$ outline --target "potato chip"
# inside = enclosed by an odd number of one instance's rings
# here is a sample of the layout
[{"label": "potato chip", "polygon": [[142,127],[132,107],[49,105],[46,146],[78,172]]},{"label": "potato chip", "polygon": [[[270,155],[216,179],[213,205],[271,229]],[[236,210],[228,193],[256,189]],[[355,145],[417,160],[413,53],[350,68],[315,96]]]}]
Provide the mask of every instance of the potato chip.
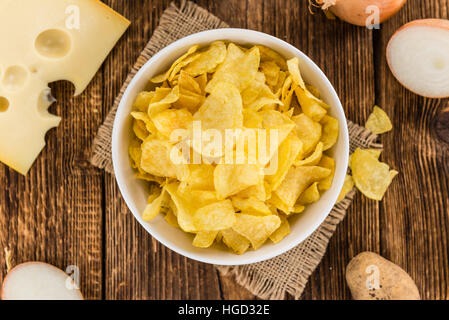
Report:
[{"label": "potato chip", "polygon": [[286,61],[280,54],[269,48],[261,45],[257,45],[256,47],[258,47],[260,52],[260,57],[261,62],[272,61],[276,63],[280,68],[282,70],[286,71],[287,69],[287,65]]},{"label": "potato chip", "polygon": [[150,198],[150,202],[146,207],[143,213],[142,218],[144,221],[149,221],[153,219],[160,213],[161,209],[162,206],[167,203],[169,198],[168,195],[164,189],[163,189],[160,195],[154,199]]},{"label": "potato chip", "polygon": [[170,156],[171,144],[166,141],[161,140],[157,139],[147,139],[142,145],[142,151],[141,162],[140,167],[146,172],[156,176],[173,178],[177,178],[177,169],[175,165],[171,162]]},{"label": "potato chip", "polygon": [[246,198],[241,198],[235,196],[231,198],[232,202],[232,206],[233,205],[235,209],[248,214],[259,215],[271,215],[272,213],[265,203],[265,202],[258,199],[254,197]]},{"label": "potato chip", "polygon": [[180,228],[178,223],[176,215],[174,214],[172,210],[169,210],[166,214],[164,218],[167,223],[173,227],[178,228]]},{"label": "potato chip", "polygon": [[316,146],[320,140],[322,132],[322,127],[319,123],[314,121],[309,117],[303,113],[293,117],[292,119],[295,123],[296,133],[299,138],[303,143],[303,155],[306,156],[316,148]]},{"label": "potato chip", "polygon": [[351,166],[353,179],[356,186],[364,195],[373,200],[382,200],[383,197],[387,189],[398,172],[390,169],[388,165],[379,161],[373,153],[358,148],[351,157]]},{"label": "potato chip", "polygon": [[375,105],[373,111],[370,115],[365,125],[365,127],[373,133],[376,134],[380,134],[385,133],[391,131],[393,127],[390,119],[384,110]]},{"label": "potato chip", "polygon": [[193,241],[193,246],[201,248],[207,248],[211,246],[215,240],[216,237],[218,233],[218,231],[199,231],[196,235]]},{"label": "potato chip", "polygon": [[200,95],[202,94],[202,90],[199,83],[191,76],[186,72],[182,70],[181,69],[178,79],[177,85],[179,86],[181,95],[182,94],[195,94]]},{"label": "potato chip", "polygon": [[210,72],[211,72],[220,64],[224,61],[227,53],[226,44],[222,41],[216,41],[211,44],[207,50],[199,53],[201,55],[196,60],[188,64],[185,68],[185,72],[193,76],[196,76]]},{"label": "potato chip", "polygon": [[278,159],[278,169],[274,175],[267,175],[266,178],[270,185],[273,191],[277,189],[284,179],[294,162],[298,155],[302,150],[303,144],[299,138],[295,134],[290,134],[282,143],[279,148]]},{"label": "potato chip", "polygon": [[218,164],[215,169],[214,174],[214,185],[219,199],[224,199],[246,189],[251,186],[256,185],[262,180],[261,171],[257,165],[245,164],[227,165],[229,164]]},{"label": "potato chip", "polygon": [[173,130],[180,129],[187,129],[189,125],[193,120],[192,114],[186,109],[168,109],[163,111],[162,111],[151,118],[154,124],[154,125],[160,134],[169,139]]},{"label": "potato chip", "polygon": [[258,113],[257,112],[250,109],[243,109],[243,126],[246,128],[262,128],[262,124],[263,120],[262,116]]},{"label": "potato chip", "polygon": [[218,231],[226,229],[231,228],[236,220],[235,213],[231,200],[225,200],[223,201],[217,202],[203,207],[197,210],[194,216],[193,222],[198,231]]},{"label": "potato chip", "polygon": [[212,93],[214,91],[214,87],[219,83],[224,82],[231,84],[237,88],[239,92],[240,92],[247,88],[252,81],[254,80],[260,64],[260,54],[259,49],[255,47],[245,53],[234,44],[230,43],[228,46],[227,54],[225,60],[219,67],[206,87],[206,92]]},{"label": "potato chip", "polygon": [[303,192],[298,200],[298,204],[303,205],[307,205],[315,202],[319,200],[320,198],[320,193],[318,189],[318,182],[315,182]]},{"label": "potato chip", "polygon": [[146,112],[145,113],[148,111],[148,107],[155,94],[155,92],[153,91],[149,92],[145,91],[139,93],[133,105],[133,108],[137,109],[142,112]]},{"label": "potato chip", "polygon": [[187,184],[191,189],[200,190],[206,190],[213,191],[215,190],[214,181],[214,174],[215,166],[208,164],[190,164],[186,166],[187,170],[187,174],[180,180]]},{"label": "potato chip", "polygon": [[253,186],[247,188],[237,193],[236,196],[243,198],[248,198],[253,197],[260,200],[266,202],[264,201],[268,200],[271,194],[271,189],[269,185],[266,181],[261,181],[261,182]]},{"label": "potato chip", "polygon": [[344,183],[341,191],[338,197],[337,202],[339,202],[343,200],[347,195],[354,187],[354,183],[353,179],[350,175],[346,175]]},{"label": "potato chip", "polygon": [[288,221],[286,217],[282,216],[279,216],[281,223],[278,229],[277,229],[269,236],[270,240],[274,243],[278,243],[279,242],[289,234],[290,234],[290,226]]},{"label": "potato chip", "polygon": [[333,181],[335,169],[335,160],[332,158],[325,155],[323,155],[320,161],[319,166],[331,170],[331,174],[327,177],[320,181],[318,185],[319,190],[322,191],[328,190],[331,186]]},{"label": "potato chip", "polygon": [[[155,96],[150,104],[148,108],[148,113],[150,117],[152,117],[158,113],[165,110],[169,108],[172,103],[176,102],[179,98],[179,86],[175,86],[174,88],[168,91],[164,90],[167,94],[164,96],[159,96],[157,90]],[[163,98],[157,101],[156,100],[155,102],[156,98]]]},{"label": "potato chip", "polygon": [[276,209],[282,211],[284,214],[289,215],[293,212],[294,208],[295,207],[287,205],[284,201],[280,199],[278,195],[276,193],[272,193],[270,198],[268,201],[268,203]]},{"label": "potato chip", "polygon": [[301,89],[305,89],[306,88],[305,83],[300,73],[299,66],[299,59],[295,57],[287,61],[288,70],[290,73],[292,77],[293,82],[298,85]]},{"label": "potato chip", "polygon": [[280,227],[281,221],[279,217],[275,215],[263,216],[257,216],[245,214],[236,214],[236,220],[232,228],[235,231],[246,238],[251,242],[252,247],[256,250],[263,244],[274,231]]},{"label": "potato chip", "polygon": [[218,82],[199,110],[194,115],[194,120],[199,120],[201,123],[202,130],[215,129],[224,132],[225,129],[236,128],[241,128],[243,125],[243,110],[241,97],[239,92],[235,86],[229,83],[223,82]]},{"label": "potato chip", "polygon": [[266,82],[268,86],[272,88],[276,86],[279,80],[280,72],[280,67],[273,61],[265,61],[260,63],[260,68],[261,72],[265,75]]},{"label": "potato chip", "polygon": [[303,112],[314,121],[319,122],[326,115],[327,111],[317,100],[307,94],[307,91],[299,87],[295,88],[296,96]]},{"label": "potato chip", "polygon": [[300,167],[292,167],[289,171],[286,177],[282,183],[279,187],[275,192],[280,199],[289,207],[293,207],[300,195],[313,183],[321,180],[327,177],[331,174],[331,170],[324,168],[316,166],[304,166]]},{"label": "potato chip", "polygon": [[333,147],[337,141],[338,140],[339,130],[339,124],[338,120],[334,118],[327,115],[325,115],[321,120],[320,122],[322,126],[322,134],[321,141],[323,142],[324,146],[323,145],[323,150],[327,150]]},{"label": "potato chip", "polygon": [[206,94],[206,91],[205,91],[208,80],[208,75],[205,73],[199,76],[194,78],[194,79],[198,84],[201,90],[201,94],[204,95]]},{"label": "potato chip", "polygon": [[168,71],[153,78],[150,80],[154,83],[161,83],[168,79],[174,68],[188,57],[198,50],[199,46],[195,44],[195,46],[190,47],[186,54],[183,55],[175,61],[169,69]]},{"label": "potato chip", "polygon": [[222,242],[236,253],[240,255],[247,251],[250,246],[250,244],[249,240],[232,229],[228,229],[220,232],[222,236]]},{"label": "potato chip", "polygon": [[323,153],[323,143],[319,142],[316,146],[315,150],[310,156],[306,158],[301,160],[299,156],[295,161],[295,165],[298,166],[303,166],[307,165],[309,166],[313,166],[317,165],[320,161],[322,157]]}]

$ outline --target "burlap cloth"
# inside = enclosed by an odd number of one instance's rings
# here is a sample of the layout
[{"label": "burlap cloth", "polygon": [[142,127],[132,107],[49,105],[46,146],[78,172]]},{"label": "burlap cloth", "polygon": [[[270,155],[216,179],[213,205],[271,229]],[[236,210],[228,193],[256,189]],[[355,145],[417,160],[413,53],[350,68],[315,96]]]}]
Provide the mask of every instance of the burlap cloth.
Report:
[{"label": "burlap cloth", "polygon": [[[352,201],[354,190],[345,199],[337,204],[323,223],[309,238],[293,249],[282,255],[268,261],[249,265],[229,267],[217,266],[221,273],[234,275],[237,282],[257,296],[264,299],[284,299],[287,292],[296,298],[301,296],[309,277],[320,262],[326,250],[329,241],[337,227],[344,217],[347,209]],[[113,123],[118,105],[128,84],[143,64],[152,56],[160,50],[175,41],[188,35],[210,29],[225,28],[229,26],[204,9],[191,2],[182,1],[179,7],[172,3],[162,16],[159,25],[131,71],[104,123],[100,128],[94,142],[91,163],[113,174],[113,169],[111,155],[111,139]],[[376,143],[377,136],[372,134],[364,128],[348,121],[351,151],[358,147],[367,148],[381,148],[382,146]]]}]

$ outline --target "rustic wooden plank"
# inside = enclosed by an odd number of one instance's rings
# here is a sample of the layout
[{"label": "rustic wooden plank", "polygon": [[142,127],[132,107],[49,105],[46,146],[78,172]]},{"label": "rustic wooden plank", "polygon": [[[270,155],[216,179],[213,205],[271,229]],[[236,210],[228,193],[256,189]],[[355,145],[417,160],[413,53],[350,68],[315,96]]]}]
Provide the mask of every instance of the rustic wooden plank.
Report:
[{"label": "rustic wooden plank", "polygon": [[0,243],[2,251],[0,255],[0,272],[3,277],[6,273],[3,251],[4,246],[11,249],[14,264],[29,261],[43,261],[54,265],[64,270],[70,265],[78,266],[80,272],[82,292],[89,299],[101,298],[102,282],[102,173],[88,165],[88,150],[101,119],[98,111],[101,105],[102,75],[98,73],[85,92],[79,97],[71,98],[74,91],[71,84],[64,82],[52,85],[53,92],[58,101],[51,109],[53,113],[60,115],[62,119],[60,126],[47,134],[47,145],[26,177],[20,175],[2,165],[0,171],[0,180],[3,187],[0,196]]},{"label": "rustic wooden plank", "polygon": [[[217,275],[213,266],[199,263],[176,254],[151,238],[130,213],[121,197],[113,176],[105,175],[105,184],[106,213],[105,220],[105,245],[106,249],[105,264],[105,299],[220,299],[220,290]],[[132,65],[147,42],[156,26],[163,11],[168,5],[170,1],[107,1],[113,8],[127,16],[133,23],[130,29],[125,36],[125,40],[118,45],[118,49],[110,61],[106,64],[104,72],[105,83],[104,96],[104,105],[105,111],[109,109],[123,82]]]},{"label": "rustic wooden plank", "polygon": [[433,17],[438,18],[448,18],[449,0],[429,1],[410,0],[405,7],[396,18],[383,25],[380,32],[379,62],[380,68],[377,85],[380,89],[379,102],[393,119],[394,131],[381,137],[385,147],[384,160],[400,172],[381,205],[381,253],[385,257],[405,268],[415,280],[424,299],[449,299],[449,268],[448,264],[449,242],[449,167],[449,144],[437,132],[439,115],[444,116],[447,100],[426,99],[415,95],[404,88],[396,81],[386,65],[385,48],[392,34],[403,24],[414,19]]}]

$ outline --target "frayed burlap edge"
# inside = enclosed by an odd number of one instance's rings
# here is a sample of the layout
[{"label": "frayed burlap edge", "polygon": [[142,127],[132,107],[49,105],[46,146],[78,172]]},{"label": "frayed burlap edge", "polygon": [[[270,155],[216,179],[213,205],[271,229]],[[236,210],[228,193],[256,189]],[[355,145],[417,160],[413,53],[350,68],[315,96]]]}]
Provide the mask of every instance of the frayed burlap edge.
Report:
[{"label": "frayed burlap edge", "polygon": [[141,67],[156,53],[171,43],[188,35],[207,30],[225,28],[229,26],[217,18],[206,10],[189,1],[182,1],[179,8],[173,3],[166,9],[161,17],[159,26],[155,30],[153,35],[147,45],[144,49],[133,67],[114,102],[113,106],[100,128],[92,145],[92,155],[90,159],[91,164],[108,172],[113,174],[112,154],[112,133],[113,125],[117,109],[124,93],[132,79]]},{"label": "frayed burlap edge", "polygon": [[[234,276],[237,282],[258,297],[265,299],[283,299],[287,293],[298,299],[301,295],[311,274],[315,270],[325,253],[330,239],[335,231],[338,224],[342,221],[355,193],[354,189],[345,199],[336,205],[320,227],[308,238],[299,245],[286,253],[268,261],[249,265],[228,267],[216,266],[221,273]],[[90,162],[95,166],[103,169],[109,173],[113,173],[111,150],[111,140],[113,124],[118,105],[129,83],[141,67],[156,53],[171,43],[190,34],[206,30],[229,27],[229,26],[205,10],[190,2],[182,1],[179,7],[172,3],[162,16],[158,27],[132,69],[114,102],[114,105],[99,130],[93,144],[93,154]],[[351,153],[358,147],[382,149],[382,145],[376,143],[377,137],[366,129],[348,121]]]}]

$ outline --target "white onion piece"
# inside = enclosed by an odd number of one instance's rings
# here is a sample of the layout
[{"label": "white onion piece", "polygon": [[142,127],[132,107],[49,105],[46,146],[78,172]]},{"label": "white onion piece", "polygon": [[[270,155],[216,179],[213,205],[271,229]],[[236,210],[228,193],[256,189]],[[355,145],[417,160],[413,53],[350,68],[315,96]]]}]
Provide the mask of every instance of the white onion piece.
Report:
[{"label": "white onion piece", "polygon": [[449,97],[449,20],[435,19],[427,19],[423,20],[415,20],[405,25],[396,32],[391,39],[387,47],[387,60],[393,74],[400,83],[411,91],[422,96],[432,98],[442,98]]},{"label": "white onion piece", "polygon": [[4,279],[1,296],[2,300],[84,300],[81,292],[77,289],[73,289],[69,286],[71,279],[65,272],[51,265],[40,262],[29,262],[18,265],[11,270]]}]

